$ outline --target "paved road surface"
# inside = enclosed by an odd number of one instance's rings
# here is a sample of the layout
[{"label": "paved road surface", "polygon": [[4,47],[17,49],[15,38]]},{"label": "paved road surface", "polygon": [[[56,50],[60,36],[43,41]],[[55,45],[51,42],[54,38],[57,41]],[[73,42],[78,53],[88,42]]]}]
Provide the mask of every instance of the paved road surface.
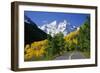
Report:
[{"label": "paved road surface", "polygon": [[80,52],[76,51],[71,53],[66,53],[61,56],[56,57],[55,60],[59,60],[72,59],[86,59],[86,57]]},{"label": "paved road surface", "polygon": [[73,52],[71,56],[71,59],[86,59],[86,57],[80,52]]},{"label": "paved road surface", "polygon": [[56,60],[62,60],[69,59],[69,54],[67,53],[65,53],[61,56],[59,56],[54,59]]}]

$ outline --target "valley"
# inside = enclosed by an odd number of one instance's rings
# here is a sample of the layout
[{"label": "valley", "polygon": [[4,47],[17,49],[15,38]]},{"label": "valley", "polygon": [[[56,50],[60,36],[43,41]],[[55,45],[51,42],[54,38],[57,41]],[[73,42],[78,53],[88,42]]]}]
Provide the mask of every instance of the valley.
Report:
[{"label": "valley", "polygon": [[86,20],[80,27],[70,26],[71,25],[64,20],[63,22],[59,22],[58,25],[56,21],[51,22],[50,24],[45,25],[41,26],[43,27],[37,26],[37,24],[32,21],[31,20],[30,18],[26,17],[25,20],[24,25],[25,23],[25,28],[24,26],[25,32],[24,30],[25,38],[25,42],[24,59],[26,61],[34,61],[55,60],[68,60],[72,59],[70,60],[77,59],[86,59],[90,58],[90,27],[89,23],[90,24],[88,19],[86,19]]}]

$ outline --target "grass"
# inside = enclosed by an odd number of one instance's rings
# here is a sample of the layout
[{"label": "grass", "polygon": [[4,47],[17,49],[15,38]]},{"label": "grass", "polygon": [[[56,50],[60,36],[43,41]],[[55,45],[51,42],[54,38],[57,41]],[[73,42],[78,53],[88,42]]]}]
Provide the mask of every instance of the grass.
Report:
[{"label": "grass", "polygon": [[90,51],[86,51],[82,52],[83,54],[86,58],[90,58]]}]

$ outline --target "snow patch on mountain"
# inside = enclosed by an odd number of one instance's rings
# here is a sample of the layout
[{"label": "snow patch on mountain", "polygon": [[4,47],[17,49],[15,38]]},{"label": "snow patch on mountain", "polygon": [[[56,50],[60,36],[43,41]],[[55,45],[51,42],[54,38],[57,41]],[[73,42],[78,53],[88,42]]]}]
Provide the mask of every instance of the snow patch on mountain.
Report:
[{"label": "snow patch on mountain", "polygon": [[61,32],[65,35],[67,34],[66,28],[68,24],[66,20],[62,21],[64,22],[59,22],[58,25],[56,20],[48,24],[45,24],[39,28],[41,29],[48,34],[52,34],[50,35],[53,36],[58,33]]},{"label": "snow patch on mountain", "polygon": [[71,31],[75,28],[77,28],[75,26],[71,27],[69,22],[67,20],[63,20],[62,22],[57,23],[56,19],[55,21],[54,21],[50,23],[42,25],[44,26],[39,26],[39,28],[48,34],[51,34],[49,35],[54,36],[56,34],[60,32],[62,32],[64,35],[65,36]]}]

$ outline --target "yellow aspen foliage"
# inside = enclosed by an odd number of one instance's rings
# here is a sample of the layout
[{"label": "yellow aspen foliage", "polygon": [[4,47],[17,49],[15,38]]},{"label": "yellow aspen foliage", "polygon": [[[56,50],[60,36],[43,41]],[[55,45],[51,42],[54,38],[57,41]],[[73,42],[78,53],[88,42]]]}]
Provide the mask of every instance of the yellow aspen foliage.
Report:
[{"label": "yellow aspen foliage", "polygon": [[73,39],[73,43],[77,45],[78,44],[78,40],[77,39]]},{"label": "yellow aspen foliage", "polygon": [[28,60],[32,59],[33,55],[33,53],[31,52],[24,55],[25,60]]},{"label": "yellow aspen foliage", "polygon": [[47,43],[47,40],[42,40],[44,41],[33,42],[31,45],[32,50],[33,48],[33,56],[38,58],[39,57],[43,56],[44,55],[46,51],[45,52],[45,47]]},{"label": "yellow aspen foliage", "polygon": [[45,49],[47,44],[48,44],[48,40],[42,40],[44,41],[39,41],[31,43],[31,45],[28,44],[25,46],[24,53],[25,51],[24,56],[25,60],[31,60],[33,58],[39,58],[45,54],[46,54],[46,53]]},{"label": "yellow aspen foliage", "polygon": [[24,56],[25,60],[29,60],[32,59],[33,55],[33,51],[30,47],[29,45],[26,45],[25,49],[25,53]]},{"label": "yellow aspen foliage", "polygon": [[41,57],[44,53],[45,51],[42,49],[38,50],[33,50],[33,56],[39,58],[37,57]]},{"label": "yellow aspen foliage", "polygon": [[77,44],[78,43],[77,39],[74,38],[79,34],[79,30],[75,30],[77,31],[74,31],[70,33],[66,36],[64,37],[65,41],[69,43],[69,44],[73,43]]}]

